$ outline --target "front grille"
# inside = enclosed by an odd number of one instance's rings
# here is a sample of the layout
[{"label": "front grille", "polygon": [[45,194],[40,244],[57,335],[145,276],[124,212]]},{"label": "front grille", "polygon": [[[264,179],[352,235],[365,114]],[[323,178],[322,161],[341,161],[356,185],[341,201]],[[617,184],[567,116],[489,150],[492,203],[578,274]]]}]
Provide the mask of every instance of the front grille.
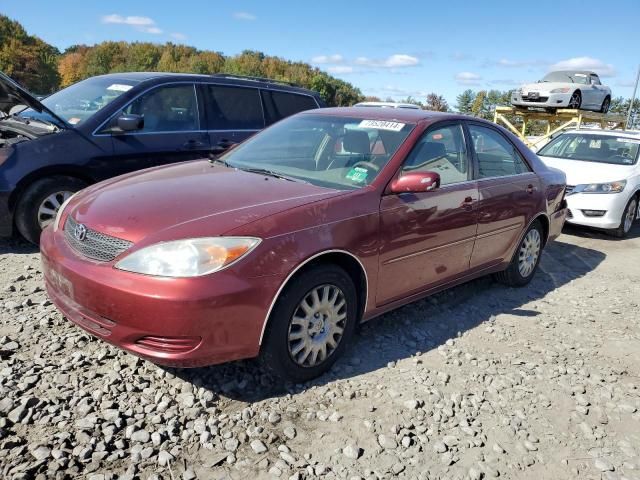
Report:
[{"label": "front grille", "polygon": [[131,247],[133,243],[125,240],[103,234],[91,229],[87,228],[84,240],[78,240],[74,234],[77,223],[71,216],[68,216],[64,227],[65,237],[69,245],[77,252],[89,258],[100,261],[107,262],[111,261],[119,255]]},{"label": "front grille", "polygon": [[522,96],[522,100],[528,102],[542,103],[547,102],[548,98],[549,97],[536,97]]}]

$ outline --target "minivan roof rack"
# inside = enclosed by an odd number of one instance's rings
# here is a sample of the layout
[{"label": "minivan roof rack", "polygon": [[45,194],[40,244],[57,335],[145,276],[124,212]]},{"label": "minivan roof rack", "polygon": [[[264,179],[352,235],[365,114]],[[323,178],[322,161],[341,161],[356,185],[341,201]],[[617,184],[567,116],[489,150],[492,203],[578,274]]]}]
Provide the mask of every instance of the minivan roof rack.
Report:
[{"label": "minivan roof rack", "polygon": [[276,80],[264,77],[254,76],[242,75],[223,73],[211,74],[211,76],[221,78],[235,79],[239,79],[253,81],[258,81],[266,83],[281,84],[291,86],[297,86],[295,83],[286,81]]}]

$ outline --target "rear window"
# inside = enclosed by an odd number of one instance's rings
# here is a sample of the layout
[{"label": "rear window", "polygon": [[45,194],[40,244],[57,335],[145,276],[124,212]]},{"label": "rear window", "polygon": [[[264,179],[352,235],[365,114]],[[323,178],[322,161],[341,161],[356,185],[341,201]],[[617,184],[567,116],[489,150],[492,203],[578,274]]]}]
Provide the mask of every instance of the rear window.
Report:
[{"label": "rear window", "polygon": [[318,108],[316,101],[310,96],[282,92],[263,90],[262,92],[264,101],[267,124],[273,123],[281,119],[303,111]]},{"label": "rear window", "polygon": [[637,162],[640,145],[640,139],[629,138],[605,135],[572,133],[568,133],[559,136],[541,149],[537,155],[565,159],[623,165],[631,165]]},{"label": "rear window", "polygon": [[206,90],[208,123],[211,130],[258,130],[264,128],[264,121],[260,99],[259,89],[254,88],[214,85],[207,85]]}]

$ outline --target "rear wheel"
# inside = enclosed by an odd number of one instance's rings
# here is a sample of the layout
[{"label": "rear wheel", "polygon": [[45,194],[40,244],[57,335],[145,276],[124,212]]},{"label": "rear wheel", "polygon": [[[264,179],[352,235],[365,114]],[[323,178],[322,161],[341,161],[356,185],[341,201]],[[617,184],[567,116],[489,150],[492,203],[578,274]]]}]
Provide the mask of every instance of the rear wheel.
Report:
[{"label": "rear wheel", "polygon": [[627,236],[632,227],[634,222],[638,215],[638,198],[635,196],[631,198],[624,211],[621,220],[621,222],[618,228],[611,231],[613,235],[619,238],[623,238]]},{"label": "rear wheel", "polygon": [[518,287],[526,285],[531,281],[538,267],[541,255],[543,242],[543,231],[542,226],[538,220],[535,220],[529,228],[518,246],[510,263],[506,270],[496,274],[496,279],[504,284]]},{"label": "rear wheel", "polygon": [[71,195],[85,187],[86,183],[76,178],[64,176],[55,176],[38,180],[31,184],[22,195],[17,206],[15,216],[15,222],[18,230],[25,239],[37,245],[43,229],[54,221],[60,207]]},{"label": "rear wheel", "polygon": [[607,96],[603,101],[602,105],[601,106],[600,113],[608,113],[610,106],[610,97]]},{"label": "rear wheel", "polygon": [[306,270],[286,287],[277,301],[270,318],[261,355],[261,360],[265,368],[284,380],[303,382],[315,378],[329,369],[342,354],[354,333],[358,314],[356,289],[352,280],[344,270],[334,265],[323,265]]},{"label": "rear wheel", "polygon": [[569,110],[570,109],[580,109],[581,107],[582,100],[581,93],[580,91],[575,91],[570,98],[568,105]]}]

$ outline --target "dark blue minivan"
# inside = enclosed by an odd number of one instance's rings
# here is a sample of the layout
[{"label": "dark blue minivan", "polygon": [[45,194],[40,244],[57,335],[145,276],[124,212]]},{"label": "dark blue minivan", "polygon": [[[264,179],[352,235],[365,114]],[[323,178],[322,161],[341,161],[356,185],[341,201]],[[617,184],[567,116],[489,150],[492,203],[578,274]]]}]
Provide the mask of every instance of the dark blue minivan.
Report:
[{"label": "dark blue minivan", "polygon": [[30,242],[38,243],[41,230],[54,220],[59,206],[75,192],[92,183],[135,170],[219,154],[253,134],[280,119],[301,111],[325,106],[318,93],[284,83],[261,78],[226,75],[148,73],[119,73],[93,77],[77,83],[39,101],[10,78],[0,72],[0,191],[0,236],[11,236],[15,229]]}]

